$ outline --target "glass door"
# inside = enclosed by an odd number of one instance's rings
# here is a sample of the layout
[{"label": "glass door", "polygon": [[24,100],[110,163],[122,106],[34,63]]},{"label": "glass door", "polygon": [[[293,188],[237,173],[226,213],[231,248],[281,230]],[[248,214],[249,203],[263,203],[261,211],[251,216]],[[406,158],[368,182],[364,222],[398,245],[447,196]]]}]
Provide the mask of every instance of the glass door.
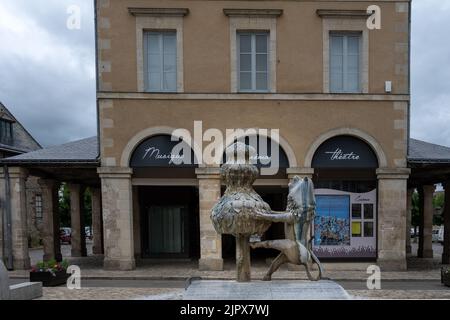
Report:
[{"label": "glass door", "polygon": [[152,206],[148,209],[149,233],[149,247],[151,256],[160,256],[181,255],[187,253],[185,223],[185,218],[187,210],[186,207],[178,206]]}]

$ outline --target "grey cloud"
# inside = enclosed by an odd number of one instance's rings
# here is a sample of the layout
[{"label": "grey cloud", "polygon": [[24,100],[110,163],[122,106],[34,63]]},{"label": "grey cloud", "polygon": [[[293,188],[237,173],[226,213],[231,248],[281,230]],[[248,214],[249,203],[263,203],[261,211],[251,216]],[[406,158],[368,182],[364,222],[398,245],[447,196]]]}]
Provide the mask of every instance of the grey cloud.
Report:
[{"label": "grey cloud", "polygon": [[[22,20],[16,21],[17,25],[37,26],[42,32],[38,34],[45,40],[45,48],[35,39],[29,39],[31,44],[27,45],[12,40],[10,46],[0,45],[0,99],[43,145],[53,145],[96,134],[95,80],[92,74],[95,65],[93,0],[1,0],[0,4],[12,15],[16,15]],[[450,1],[432,0],[417,0],[413,2],[412,49],[412,113],[411,136],[416,138],[450,146],[450,101],[450,43],[448,39],[450,32]],[[73,4],[81,7],[82,29],[74,31],[66,29],[67,7]],[[31,52],[19,52],[22,47]]]}]

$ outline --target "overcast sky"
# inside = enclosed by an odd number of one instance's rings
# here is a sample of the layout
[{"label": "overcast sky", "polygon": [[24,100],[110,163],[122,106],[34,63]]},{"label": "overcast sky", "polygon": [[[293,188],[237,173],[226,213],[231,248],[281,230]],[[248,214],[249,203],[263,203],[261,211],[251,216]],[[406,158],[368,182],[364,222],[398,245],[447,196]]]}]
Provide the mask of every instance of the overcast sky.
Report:
[{"label": "overcast sky", "polygon": [[[93,0],[0,0],[0,99],[40,143],[45,146],[57,144],[96,135],[94,22]],[[411,137],[450,146],[450,0],[413,0],[412,56],[412,112]],[[78,5],[81,9],[81,30],[71,30],[66,27],[68,17],[67,8],[72,5]]]}]

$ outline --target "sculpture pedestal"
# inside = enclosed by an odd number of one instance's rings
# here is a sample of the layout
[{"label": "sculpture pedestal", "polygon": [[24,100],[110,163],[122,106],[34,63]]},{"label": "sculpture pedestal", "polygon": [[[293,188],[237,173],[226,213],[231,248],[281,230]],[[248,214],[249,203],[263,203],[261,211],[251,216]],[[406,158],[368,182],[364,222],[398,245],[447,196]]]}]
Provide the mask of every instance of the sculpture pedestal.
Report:
[{"label": "sculpture pedestal", "polygon": [[352,298],[339,284],[329,280],[313,281],[300,280],[298,281],[292,280],[286,281],[282,280],[276,281],[257,281],[244,283],[233,281],[205,280],[194,280],[187,289],[184,295],[184,300],[347,300]]},{"label": "sculpture pedestal", "polygon": [[251,260],[250,255],[249,236],[240,235],[236,237],[236,257],[237,279],[238,282],[251,282]]}]

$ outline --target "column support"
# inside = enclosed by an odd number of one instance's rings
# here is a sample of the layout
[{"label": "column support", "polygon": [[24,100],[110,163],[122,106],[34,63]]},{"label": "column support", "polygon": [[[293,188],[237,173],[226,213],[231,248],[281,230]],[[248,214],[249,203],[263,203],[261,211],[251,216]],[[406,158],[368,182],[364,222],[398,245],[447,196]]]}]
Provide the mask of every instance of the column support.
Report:
[{"label": "column support", "polygon": [[71,223],[71,257],[86,257],[86,246],[84,224],[84,219],[82,207],[84,189],[78,184],[67,184],[70,192],[70,201]]},{"label": "column support", "polygon": [[103,204],[102,208],[103,212],[104,246],[104,269],[111,270],[131,270],[135,269],[134,247],[133,222],[132,187],[131,180],[133,169],[124,167],[102,167],[97,170],[101,179]]},{"label": "column support", "polygon": [[92,250],[94,255],[99,255],[103,254],[102,238],[103,238],[102,226],[101,207],[101,188],[91,188],[92,196],[92,224],[93,246]]},{"label": "column support", "polygon": [[[26,169],[19,167],[8,167],[9,177],[9,183],[11,222],[12,256],[12,265],[15,270],[29,270],[30,266],[30,260],[28,246],[27,212],[26,207],[26,191],[25,184],[28,176],[28,172]],[[1,176],[5,182],[4,187],[6,192],[6,180],[7,176],[2,169]],[[4,194],[0,195],[3,199]],[[8,227],[5,224],[4,229]],[[3,200],[8,201],[8,198]]]},{"label": "column support", "polygon": [[406,270],[406,239],[405,235],[406,223],[407,199],[407,180],[410,173],[410,169],[404,168],[391,169],[381,168],[376,171],[378,179],[378,254],[377,264],[384,270]]},{"label": "column support", "polygon": [[433,207],[433,198],[435,190],[435,185],[423,185],[422,188],[423,200],[421,201],[422,207],[421,223],[420,242],[419,248],[418,257],[423,258],[433,258],[432,239],[433,217],[434,210]]},{"label": "column support", "polygon": [[411,230],[412,210],[412,196],[414,192],[414,188],[409,188],[407,191],[407,201],[406,222],[406,231],[405,229],[406,235],[406,254],[409,255],[412,253],[411,244]]},{"label": "column support", "polygon": [[449,265],[450,263],[450,180],[444,183],[445,193],[445,206],[443,215],[444,219],[444,241],[443,245],[442,264],[446,264]]},{"label": "column support", "polygon": [[58,194],[59,184],[56,180],[50,179],[39,179],[38,182],[41,187],[42,195],[43,217],[43,245],[44,251],[43,260],[48,261],[54,259],[57,261],[62,261],[62,258],[60,242],[60,225],[58,201]]},{"label": "column support", "polygon": [[199,262],[199,270],[204,270],[219,271],[223,270],[222,245],[222,236],[215,231],[210,217],[211,209],[221,197],[221,191],[220,168],[198,168],[196,171],[199,183],[199,210],[200,220],[200,240],[201,256]]}]

